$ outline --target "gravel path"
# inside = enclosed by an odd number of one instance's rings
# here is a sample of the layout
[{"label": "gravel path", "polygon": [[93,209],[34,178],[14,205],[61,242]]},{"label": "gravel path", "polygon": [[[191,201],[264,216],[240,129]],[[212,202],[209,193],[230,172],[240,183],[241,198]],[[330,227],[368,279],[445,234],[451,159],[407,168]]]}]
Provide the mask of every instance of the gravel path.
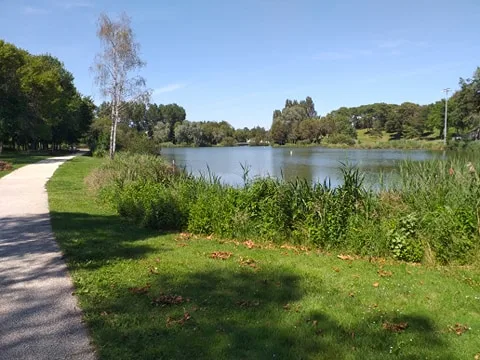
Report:
[{"label": "gravel path", "polygon": [[53,236],[49,217],[48,200],[45,184],[59,166],[74,156],[52,158],[30,165],[25,166],[0,179],[0,360],[21,359],[77,359],[88,360],[96,358],[73,293],[73,286],[61,254]]}]

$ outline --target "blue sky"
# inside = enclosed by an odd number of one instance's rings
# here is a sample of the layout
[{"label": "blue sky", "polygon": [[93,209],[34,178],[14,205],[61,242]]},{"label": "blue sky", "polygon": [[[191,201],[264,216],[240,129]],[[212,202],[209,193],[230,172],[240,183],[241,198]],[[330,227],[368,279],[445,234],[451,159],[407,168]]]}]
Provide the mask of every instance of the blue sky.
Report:
[{"label": "blue sky", "polygon": [[188,120],[226,120],[236,127],[270,126],[273,109],[282,108],[286,98],[299,99],[311,96],[320,115],[342,106],[353,106],[376,102],[400,103],[406,101],[428,103],[440,99],[444,87],[457,88],[459,77],[469,77],[480,63],[480,43],[479,38],[480,0],[357,1],[285,0],[160,0],[115,1],[71,0],[0,0],[0,37],[35,54],[48,52],[59,58],[74,75],[77,88],[84,94],[93,96],[97,103],[101,100],[89,69],[100,46],[95,34],[98,15],[103,12],[113,16],[125,10],[132,18],[132,26],[141,45],[141,56],[148,64],[142,71],[148,87],[154,91],[152,100],[158,103],[177,103],[185,107]]}]

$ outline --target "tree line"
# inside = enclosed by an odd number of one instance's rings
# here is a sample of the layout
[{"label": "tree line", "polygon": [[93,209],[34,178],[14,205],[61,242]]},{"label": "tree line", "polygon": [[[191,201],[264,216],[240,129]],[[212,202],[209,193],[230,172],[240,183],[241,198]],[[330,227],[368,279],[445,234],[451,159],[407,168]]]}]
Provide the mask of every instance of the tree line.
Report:
[{"label": "tree line", "polygon": [[[383,131],[391,133],[392,137],[397,139],[401,138],[414,139],[437,132],[443,138],[445,100],[443,99],[431,104],[423,105],[407,102],[400,104],[377,103],[355,107],[342,107],[323,116],[317,116],[312,98],[308,97],[301,101],[287,99],[283,110],[274,110],[270,136],[274,143],[282,145],[288,143],[342,143],[353,144],[357,129],[368,129],[372,136],[381,135]],[[460,78],[459,84],[460,88],[448,99],[448,121],[450,132],[473,139],[480,139],[480,68],[477,68],[472,77],[467,79]]]},{"label": "tree line", "polygon": [[0,153],[5,145],[13,149],[54,149],[58,149],[61,144],[75,144],[89,128],[93,118],[94,106],[93,101],[88,97],[83,96],[78,92],[73,83],[74,77],[57,58],[49,54],[33,55],[24,50],[0,39]]},{"label": "tree line", "polygon": [[[144,151],[138,152],[155,152],[160,146],[170,146],[174,145],[203,147],[208,146],[231,146],[243,143],[251,145],[260,145],[267,144],[268,138],[268,132],[262,127],[247,128],[247,127],[236,129],[226,121],[217,122],[211,121],[203,121],[195,122],[186,120],[187,116],[185,109],[177,104],[163,104],[136,102],[123,102],[119,108],[119,119],[117,127],[117,148],[132,151],[143,147]],[[88,138],[92,149],[105,153],[109,148],[111,113],[111,106],[109,102],[104,102],[96,109],[95,116]]]}]

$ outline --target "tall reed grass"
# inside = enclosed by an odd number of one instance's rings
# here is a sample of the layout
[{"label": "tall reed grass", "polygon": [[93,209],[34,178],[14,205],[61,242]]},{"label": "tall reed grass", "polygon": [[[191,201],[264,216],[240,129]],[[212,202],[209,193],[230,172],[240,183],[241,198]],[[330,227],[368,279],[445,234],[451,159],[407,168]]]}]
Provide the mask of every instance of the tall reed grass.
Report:
[{"label": "tall reed grass", "polygon": [[98,192],[101,198],[115,207],[121,215],[140,225],[161,230],[188,231],[194,233],[246,240],[269,241],[280,244],[286,242],[329,250],[350,251],[361,255],[378,256],[390,256],[401,260],[418,262],[423,261],[445,263],[453,262],[468,263],[478,254],[480,234],[480,197],[479,162],[460,159],[419,162],[405,161],[400,165],[398,184],[376,192],[364,186],[363,175],[355,168],[341,165],[343,181],[341,186],[333,187],[328,182],[312,184],[303,179],[289,181],[269,177],[250,179],[246,168],[244,187],[233,187],[222,183],[219,178],[209,172],[199,177],[195,177],[173,168],[158,157],[119,154],[114,161],[108,161],[87,178],[87,182],[93,190]]}]

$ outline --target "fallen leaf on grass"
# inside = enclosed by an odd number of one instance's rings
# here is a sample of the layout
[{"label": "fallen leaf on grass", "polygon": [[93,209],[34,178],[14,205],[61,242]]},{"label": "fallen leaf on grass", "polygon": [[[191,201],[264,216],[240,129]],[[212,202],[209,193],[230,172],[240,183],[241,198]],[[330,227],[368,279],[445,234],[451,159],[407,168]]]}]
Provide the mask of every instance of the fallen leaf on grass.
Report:
[{"label": "fallen leaf on grass", "polygon": [[[285,311],[289,311],[292,310],[291,304],[288,303],[284,305],[283,308]],[[300,310],[301,305],[297,305],[297,306],[294,307],[296,308],[293,308],[294,311],[298,313]]]},{"label": "fallen leaf on grass", "polygon": [[345,255],[341,254],[336,256],[338,257],[337,258],[341,259],[342,260],[346,260],[353,261],[354,259],[355,258],[349,255]]},{"label": "fallen leaf on grass", "polygon": [[218,251],[211,253],[210,258],[214,259],[218,259],[225,260],[230,258],[233,254],[231,252],[227,252]]},{"label": "fallen leaf on grass", "polygon": [[380,277],[390,277],[394,274],[391,271],[379,270],[377,272]]},{"label": "fallen leaf on grass", "polygon": [[401,332],[405,330],[408,326],[408,323],[406,322],[394,323],[386,322],[382,324],[383,329],[394,332]]},{"label": "fallen leaf on grass", "polygon": [[186,301],[187,302],[191,301],[187,297],[186,299],[181,296],[177,295],[160,295],[159,297],[152,299],[152,304],[157,305],[165,306],[168,305],[176,305],[181,304]]},{"label": "fallen leaf on grass", "polygon": [[149,290],[151,286],[150,284],[146,284],[145,286],[141,287],[137,287],[129,288],[129,291],[134,294],[146,294]]},{"label": "fallen leaf on grass", "polygon": [[256,268],[257,266],[256,262],[253,259],[240,257],[240,261],[239,261],[241,266],[247,266],[249,267]]},{"label": "fallen leaf on grass", "polygon": [[178,319],[168,316],[166,322],[167,327],[169,327],[173,325],[182,325],[187,321],[191,319],[191,315],[187,312],[184,312],[183,316],[182,317]]},{"label": "fallen leaf on grass", "polygon": [[468,325],[457,323],[455,325],[447,327],[449,328],[449,331],[454,332],[459,336],[471,329],[467,326]]},{"label": "fallen leaf on grass", "polygon": [[355,295],[355,293],[354,292],[350,292],[349,295],[349,297],[354,297]]},{"label": "fallen leaf on grass", "polygon": [[181,233],[174,239],[177,241],[182,241],[189,240],[193,238],[193,234],[189,233]]},{"label": "fallen leaf on grass", "polygon": [[332,269],[336,272],[340,272],[340,269],[337,267],[333,267]]},{"label": "fallen leaf on grass", "polygon": [[480,353],[478,353],[474,356],[474,360],[480,360]]},{"label": "fallen leaf on grass", "polygon": [[189,246],[185,243],[180,243],[176,245],[179,247],[184,247]]},{"label": "fallen leaf on grass", "polygon": [[255,243],[251,240],[248,240],[242,243],[248,248],[251,249],[255,247]]},{"label": "fallen leaf on grass", "polygon": [[260,302],[258,301],[240,300],[242,301],[238,301],[236,304],[241,307],[246,308],[256,307],[260,305]]},{"label": "fallen leaf on grass", "polygon": [[379,283],[378,282],[374,282],[376,283],[373,283],[373,287],[378,288],[379,287]]},{"label": "fallen leaf on grass", "polygon": [[157,275],[159,274],[158,269],[159,268],[151,266],[150,268],[149,266],[149,272],[152,274]]}]

